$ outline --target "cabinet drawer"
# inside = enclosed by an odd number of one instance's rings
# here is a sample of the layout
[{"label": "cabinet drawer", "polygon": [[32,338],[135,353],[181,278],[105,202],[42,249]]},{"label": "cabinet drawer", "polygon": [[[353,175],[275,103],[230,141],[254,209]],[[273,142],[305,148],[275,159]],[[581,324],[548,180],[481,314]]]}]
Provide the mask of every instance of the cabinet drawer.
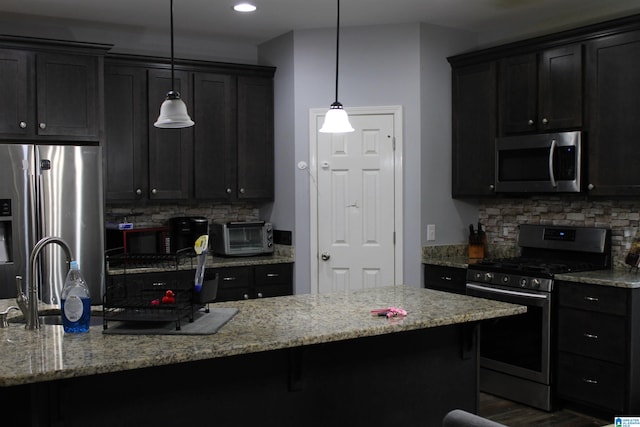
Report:
[{"label": "cabinet drawer", "polygon": [[244,267],[231,267],[227,268],[214,269],[219,275],[219,280],[218,285],[219,289],[224,289],[242,287],[249,287],[251,283],[251,269]]},{"label": "cabinet drawer", "polygon": [[267,285],[292,284],[292,273],[291,264],[268,264],[266,265],[261,265],[255,266],[254,278],[256,287]]},{"label": "cabinet drawer", "polygon": [[433,289],[463,294],[465,294],[466,278],[466,269],[460,268],[425,264],[425,288]]},{"label": "cabinet drawer", "polygon": [[626,351],[625,333],[626,321],[623,317],[571,309],[563,308],[559,310],[558,323],[558,346],[561,351],[566,351],[618,363],[624,363]]},{"label": "cabinet drawer", "polygon": [[560,305],[570,307],[606,313],[621,315],[626,315],[626,311],[628,294],[625,289],[611,287],[564,282],[558,281],[558,296]]},{"label": "cabinet drawer", "polygon": [[624,405],[626,384],[624,372],[624,368],[618,365],[560,352],[558,361],[557,386],[558,397],[589,404],[608,409],[618,413],[624,412]]}]

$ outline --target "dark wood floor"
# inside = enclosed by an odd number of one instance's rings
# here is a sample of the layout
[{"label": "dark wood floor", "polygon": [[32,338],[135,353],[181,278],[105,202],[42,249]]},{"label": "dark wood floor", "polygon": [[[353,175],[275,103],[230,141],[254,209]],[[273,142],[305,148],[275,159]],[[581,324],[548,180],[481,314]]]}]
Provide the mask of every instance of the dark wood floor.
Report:
[{"label": "dark wood floor", "polygon": [[553,427],[599,427],[614,423],[613,420],[601,419],[566,409],[550,412],[541,411],[530,407],[496,397],[482,392],[480,396],[479,415],[510,427],[546,426]]}]

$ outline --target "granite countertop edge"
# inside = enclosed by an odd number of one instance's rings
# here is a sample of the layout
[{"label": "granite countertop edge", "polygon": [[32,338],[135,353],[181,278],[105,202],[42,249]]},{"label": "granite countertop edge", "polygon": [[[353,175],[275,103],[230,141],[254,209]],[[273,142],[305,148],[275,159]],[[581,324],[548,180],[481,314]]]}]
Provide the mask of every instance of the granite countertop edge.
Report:
[{"label": "granite countertop edge", "polygon": [[[4,387],[157,366],[318,344],[469,322],[524,313],[527,307],[426,289],[400,285],[360,291],[297,295],[253,300],[213,303],[211,307],[238,307],[239,313],[214,335],[104,335],[101,326],[92,326],[90,332],[85,334],[65,334],[60,326],[43,325],[39,331],[27,331],[22,324],[10,323],[8,328],[0,329],[0,386]],[[370,309],[397,306],[405,308],[409,313],[407,317],[389,319],[371,315]],[[0,311],[13,304],[14,300],[0,300]]]},{"label": "granite countertop edge", "polygon": [[[633,289],[640,288],[640,272],[636,269],[631,269],[620,266],[614,268],[609,270],[600,270],[560,274],[555,275],[556,280],[589,284],[613,287]],[[466,269],[470,265],[474,263],[466,257],[457,257],[435,258],[424,257],[422,261],[423,264],[435,265],[449,267]]]}]

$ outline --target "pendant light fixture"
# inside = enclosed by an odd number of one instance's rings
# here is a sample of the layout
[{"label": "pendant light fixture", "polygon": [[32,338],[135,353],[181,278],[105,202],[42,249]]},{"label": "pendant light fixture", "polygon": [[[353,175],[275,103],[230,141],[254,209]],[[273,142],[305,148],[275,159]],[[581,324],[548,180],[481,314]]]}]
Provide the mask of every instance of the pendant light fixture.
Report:
[{"label": "pendant light fixture", "polygon": [[335,102],[331,104],[330,108],[325,116],[325,120],[322,127],[319,130],[319,132],[326,133],[340,133],[353,132],[354,130],[349,121],[348,116],[342,105],[338,100],[338,80],[339,58],[339,42],[340,20],[340,0],[337,0],[337,15],[336,38],[336,60],[335,83]]},{"label": "pendant light fixture", "polygon": [[171,39],[171,90],[167,93],[166,98],[160,108],[160,114],[153,126],[160,128],[186,128],[194,125],[187,111],[187,107],[180,97],[180,93],[174,90],[175,85],[174,68],[174,40],[173,17],[173,0],[170,0]]}]

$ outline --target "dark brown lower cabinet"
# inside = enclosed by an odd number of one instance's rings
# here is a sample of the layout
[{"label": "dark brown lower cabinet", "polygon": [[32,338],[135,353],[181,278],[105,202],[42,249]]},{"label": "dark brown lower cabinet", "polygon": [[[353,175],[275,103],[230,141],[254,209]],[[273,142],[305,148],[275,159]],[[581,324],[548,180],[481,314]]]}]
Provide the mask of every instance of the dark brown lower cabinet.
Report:
[{"label": "dark brown lower cabinet", "polygon": [[460,294],[466,294],[466,269],[462,268],[429,264],[424,264],[425,282],[425,288],[438,290]]},{"label": "dark brown lower cabinet", "polygon": [[558,309],[557,346],[558,350],[557,365],[557,395],[561,403],[573,403],[612,415],[636,414],[640,412],[640,309],[640,289],[630,289],[557,281]]},{"label": "dark brown lower cabinet", "polygon": [[229,301],[245,299],[263,298],[288,295],[293,295],[292,272],[292,268],[293,264],[287,263],[282,264],[270,264],[250,266],[216,268],[210,271],[219,274],[218,291],[216,301]]}]

